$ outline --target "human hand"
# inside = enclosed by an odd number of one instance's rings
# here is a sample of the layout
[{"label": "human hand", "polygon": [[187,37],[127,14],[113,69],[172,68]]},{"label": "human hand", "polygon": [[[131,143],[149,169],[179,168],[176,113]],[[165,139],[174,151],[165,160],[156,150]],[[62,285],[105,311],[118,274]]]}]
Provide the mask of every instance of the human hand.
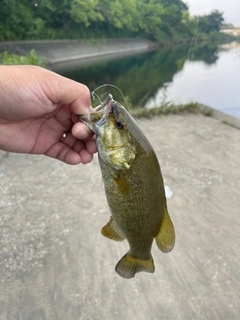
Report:
[{"label": "human hand", "polygon": [[[85,164],[91,161],[96,150],[96,144],[92,132],[83,124],[79,122],[77,115],[83,115],[89,113],[91,104],[89,91],[86,86],[42,68],[34,66],[0,66],[0,149],[11,152],[35,154],[43,154],[56,159],[63,161],[68,164],[76,164],[81,163]],[[65,139],[60,141],[65,131],[69,131]]]}]

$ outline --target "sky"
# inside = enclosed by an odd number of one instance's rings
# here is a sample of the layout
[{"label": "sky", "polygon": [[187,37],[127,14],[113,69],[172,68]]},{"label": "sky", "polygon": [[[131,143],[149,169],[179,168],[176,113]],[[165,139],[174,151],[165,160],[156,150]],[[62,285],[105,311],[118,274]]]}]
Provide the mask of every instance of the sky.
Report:
[{"label": "sky", "polygon": [[240,0],[182,0],[188,5],[191,16],[192,15],[199,15],[208,14],[215,9],[219,10],[219,11],[224,13],[224,16],[225,22],[234,24],[236,26],[240,27]]}]

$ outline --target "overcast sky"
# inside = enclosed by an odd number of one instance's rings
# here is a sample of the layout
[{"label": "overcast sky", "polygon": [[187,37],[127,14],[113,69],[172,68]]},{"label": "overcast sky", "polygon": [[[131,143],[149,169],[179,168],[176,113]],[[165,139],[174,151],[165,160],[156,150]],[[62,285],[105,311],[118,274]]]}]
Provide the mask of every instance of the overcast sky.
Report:
[{"label": "overcast sky", "polygon": [[215,9],[217,9],[221,12],[224,12],[224,18],[227,23],[231,23],[237,26],[240,26],[240,0],[183,0],[184,2],[188,4],[190,13],[192,15],[197,15],[208,14]]}]

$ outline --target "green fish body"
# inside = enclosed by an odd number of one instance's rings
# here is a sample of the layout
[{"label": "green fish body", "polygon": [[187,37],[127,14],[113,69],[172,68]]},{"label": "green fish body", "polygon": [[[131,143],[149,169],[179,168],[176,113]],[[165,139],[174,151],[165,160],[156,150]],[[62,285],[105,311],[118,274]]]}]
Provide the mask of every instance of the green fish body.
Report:
[{"label": "green fish body", "polygon": [[115,268],[116,272],[121,276],[125,278],[131,278],[135,276],[135,273],[142,271],[153,273],[155,268],[151,253],[151,249],[154,238],[160,250],[167,253],[173,249],[175,241],[175,236],[174,227],[168,213],[163,180],[158,160],[154,151],[151,145],[132,117],[123,106],[113,100],[110,94],[109,98],[103,110],[91,113],[87,116],[81,116],[80,120],[96,133],[99,161],[103,178],[107,200],[111,213],[110,221],[102,228],[102,234],[108,238],[118,241],[122,241],[127,238],[130,249],[117,264]]}]

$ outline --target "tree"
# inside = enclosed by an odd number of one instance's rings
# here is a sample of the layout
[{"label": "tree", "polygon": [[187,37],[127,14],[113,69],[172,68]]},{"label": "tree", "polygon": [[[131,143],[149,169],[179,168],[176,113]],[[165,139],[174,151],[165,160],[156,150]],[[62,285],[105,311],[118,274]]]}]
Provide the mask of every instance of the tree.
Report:
[{"label": "tree", "polygon": [[163,25],[162,17],[165,15],[165,12],[163,4],[159,1],[155,0],[150,0],[148,1],[138,1],[138,21],[140,29],[152,39],[156,39],[160,40],[164,36],[164,32],[162,27]]},{"label": "tree", "polygon": [[[0,0],[0,40],[25,39],[39,39],[88,37],[124,37],[128,36],[137,37],[143,37],[161,42],[161,41],[187,37],[191,36],[196,25],[196,19],[189,16],[187,4],[180,0]],[[224,20],[222,14],[218,11],[214,11],[209,15],[199,17],[199,31],[208,35],[212,31],[219,31]]]},{"label": "tree", "polygon": [[24,39],[27,35],[29,36],[37,30],[39,30],[44,27],[44,21],[40,18],[36,19],[34,16],[34,11],[35,3],[31,2],[29,5],[29,1],[25,0],[0,0],[0,40],[20,39]]},{"label": "tree", "polygon": [[101,13],[97,10],[98,0],[91,0],[93,1],[85,0],[73,0],[71,5],[70,16],[75,22],[82,24],[86,27],[88,27],[94,22],[101,21],[105,20],[104,19]]},{"label": "tree", "polygon": [[207,34],[211,32],[212,31],[216,31],[218,32],[220,30],[221,26],[223,23],[224,22],[223,13],[220,12],[216,10],[211,13],[212,14],[201,16],[199,18],[199,31]]},{"label": "tree", "polygon": [[223,15],[224,14],[218,11],[218,10],[214,10],[208,17],[210,23],[213,28],[213,30],[218,31],[220,31],[221,27],[224,21]]}]

